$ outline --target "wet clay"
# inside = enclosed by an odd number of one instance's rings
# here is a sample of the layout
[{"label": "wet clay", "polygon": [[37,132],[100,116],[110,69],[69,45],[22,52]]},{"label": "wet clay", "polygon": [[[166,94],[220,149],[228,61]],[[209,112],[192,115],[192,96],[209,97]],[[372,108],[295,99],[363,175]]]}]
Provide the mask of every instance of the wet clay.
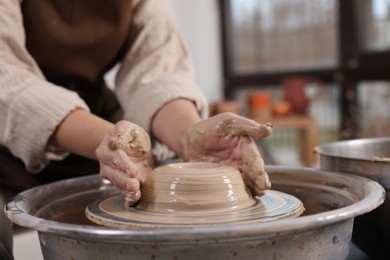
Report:
[{"label": "wet clay", "polygon": [[172,227],[179,228],[187,225],[218,224],[229,222],[264,222],[279,219],[297,217],[304,211],[303,203],[298,199],[290,195],[281,192],[268,190],[262,197],[253,197],[244,182],[240,172],[232,167],[214,163],[189,162],[171,164],[155,168],[150,174],[147,180],[141,188],[143,196],[136,207],[127,207],[121,194],[99,199],[87,206],[86,215],[89,220],[100,225],[124,228],[161,228]]},{"label": "wet clay", "polygon": [[254,201],[249,190],[246,187],[239,171],[231,167],[213,163],[193,162],[195,163],[179,163],[166,165],[153,170],[144,184],[141,189],[143,195],[137,207],[137,208],[145,211],[163,213],[185,214],[214,213],[247,208],[253,205]]},{"label": "wet clay", "polygon": [[134,207],[129,208],[124,206],[123,198],[120,194],[111,196],[107,198],[93,201],[86,209],[86,217],[93,222],[100,225],[123,228],[139,228],[143,229],[168,228],[180,228],[188,226],[207,225],[224,225],[228,223],[257,223],[297,217],[302,214],[304,210],[302,202],[298,199],[288,194],[276,191],[270,190],[263,197],[254,197],[254,203],[252,206],[238,210],[233,210],[222,212],[202,212],[190,211],[193,213],[188,215],[189,211],[182,211],[174,213],[161,213],[144,211]]},{"label": "wet clay", "polygon": [[[125,121],[119,121],[111,131],[106,135],[104,140],[97,150],[97,156],[100,162],[103,162],[103,165],[108,165],[113,170],[102,170],[108,167],[101,167],[100,173],[102,177],[108,179],[121,189],[127,205],[130,206],[135,204],[141,198],[140,183],[146,179],[146,172],[149,172],[153,166],[150,154],[151,144],[148,134],[140,127],[132,123]],[[137,164],[132,162],[138,162],[143,159],[143,162]]]},{"label": "wet clay", "polygon": [[151,144],[150,139],[147,133],[143,129],[136,125],[126,121],[121,121],[116,124],[116,128],[112,132],[113,137],[109,138],[107,142],[108,147],[112,150],[116,150],[120,149],[124,150],[131,149],[135,149],[142,153],[149,152],[151,148]]},{"label": "wet clay", "polygon": [[375,156],[370,159],[373,161],[388,162],[390,162],[390,157],[385,157]]},{"label": "wet clay", "polygon": [[[241,172],[245,183],[254,195],[260,196],[264,194],[264,191],[271,188],[271,184],[268,176],[264,168],[264,162],[253,139],[261,139],[266,137],[272,133],[273,127],[272,123],[260,124],[253,120],[247,119],[231,113],[224,113],[213,117],[194,126],[188,133],[188,150],[184,155],[184,160],[189,161],[214,162],[228,162]],[[214,151],[215,147],[211,147],[208,142],[204,142],[204,140],[214,140],[210,143],[217,143],[226,150],[219,152],[223,155],[220,157],[215,157],[211,155],[205,155],[204,151]]]}]

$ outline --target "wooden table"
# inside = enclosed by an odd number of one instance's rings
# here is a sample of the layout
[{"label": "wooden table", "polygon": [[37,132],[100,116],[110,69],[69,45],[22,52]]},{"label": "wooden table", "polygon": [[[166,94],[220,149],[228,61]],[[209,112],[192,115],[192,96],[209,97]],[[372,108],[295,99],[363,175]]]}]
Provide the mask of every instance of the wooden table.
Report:
[{"label": "wooden table", "polygon": [[[270,119],[266,120],[274,125],[274,130],[281,129],[296,129],[299,133],[299,149],[300,155],[299,157],[301,162],[304,166],[311,167],[315,166],[317,161],[317,156],[314,152],[314,148],[318,145],[319,141],[318,130],[316,121],[313,117],[304,115],[293,115],[289,116],[271,117]],[[259,122],[264,123],[264,120],[260,120],[259,118],[252,118]]]}]

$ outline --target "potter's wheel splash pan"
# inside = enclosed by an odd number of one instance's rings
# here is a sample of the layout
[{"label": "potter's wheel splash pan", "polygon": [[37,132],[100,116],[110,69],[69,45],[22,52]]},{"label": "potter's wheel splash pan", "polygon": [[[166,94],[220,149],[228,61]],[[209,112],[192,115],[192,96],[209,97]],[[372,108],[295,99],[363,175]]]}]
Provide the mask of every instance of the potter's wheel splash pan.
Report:
[{"label": "potter's wheel splash pan", "polygon": [[266,166],[274,189],[293,195],[302,201],[306,210],[303,215],[297,218],[258,223],[230,224],[228,221],[220,225],[190,227],[175,229],[136,230],[112,228],[96,225],[86,219],[84,213],[85,207],[100,196],[109,196],[113,191],[112,184],[95,175],[66,180],[34,188],[21,193],[6,205],[6,212],[9,219],[19,225],[37,230],[44,256],[49,258],[55,256],[82,258],[87,253],[97,257],[111,256],[125,259],[124,255],[131,255],[138,259],[148,259],[157,255],[169,258],[197,259],[210,256],[215,259],[224,259],[238,254],[247,259],[254,259],[260,256],[272,258],[276,254],[280,258],[286,257],[290,259],[296,257],[303,259],[345,259],[348,254],[352,231],[353,218],[371,211],[384,202],[384,189],[377,182],[361,177],[347,174],[343,175],[314,169],[294,167]]}]

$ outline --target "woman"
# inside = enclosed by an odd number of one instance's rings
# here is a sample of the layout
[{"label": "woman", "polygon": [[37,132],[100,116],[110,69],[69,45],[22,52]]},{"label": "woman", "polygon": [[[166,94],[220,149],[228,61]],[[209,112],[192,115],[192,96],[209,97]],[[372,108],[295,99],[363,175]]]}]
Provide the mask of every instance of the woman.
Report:
[{"label": "woman", "polygon": [[[233,114],[223,114],[207,119],[207,103],[195,82],[191,58],[176,28],[167,0],[106,1],[102,0],[10,0],[0,2],[0,128],[0,188],[3,192],[3,205],[11,192],[18,192],[41,184],[72,177],[100,172],[103,177],[108,179],[124,193],[128,204],[136,202],[140,197],[139,188],[152,167],[152,161],[162,161],[177,155],[184,160],[221,162],[238,168],[254,194],[260,194],[270,186],[262,161],[252,137],[261,138],[269,134],[272,127],[260,125],[252,121]],[[104,76],[116,64],[119,68],[113,90],[105,85]],[[0,247],[0,256],[12,258],[10,239],[3,232],[3,242]]]}]

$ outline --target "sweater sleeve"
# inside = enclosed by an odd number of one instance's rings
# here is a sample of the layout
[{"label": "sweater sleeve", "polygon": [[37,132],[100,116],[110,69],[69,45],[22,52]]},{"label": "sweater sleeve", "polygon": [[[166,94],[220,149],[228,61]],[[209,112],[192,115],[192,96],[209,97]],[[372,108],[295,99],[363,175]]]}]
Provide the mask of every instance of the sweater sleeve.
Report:
[{"label": "sweater sleeve", "polygon": [[63,159],[67,154],[63,151],[57,150],[48,145],[48,141],[55,129],[66,116],[73,110],[77,108],[89,109],[82,99],[75,93],[50,83],[45,79],[36,63],[25,48],[25,37],[20,6],[20,0],[0,1],[0,126],[0,144],[7,147],[11,153],[23,161],[28,171],[33,172],[38,172],[44,168],[51,159]]},{"label": "sweater sleeve", "polygon": [[[130,35],[130,43],[129,48],[118,72],[116,93],[125,113],[123,117],[139,125],[151,134],[151,120],[158,110],[166,103],[174,99],[183,98],[193,101],[197,108],[201,117],[205,118],[208,114],[207,102],[195,80],[192,58],[177,28],[167,0],[141,0],[135,1],[134,18]],[[167,150],[160,144],[156,144],[154,151],[157,158],[164,159]]]}]

